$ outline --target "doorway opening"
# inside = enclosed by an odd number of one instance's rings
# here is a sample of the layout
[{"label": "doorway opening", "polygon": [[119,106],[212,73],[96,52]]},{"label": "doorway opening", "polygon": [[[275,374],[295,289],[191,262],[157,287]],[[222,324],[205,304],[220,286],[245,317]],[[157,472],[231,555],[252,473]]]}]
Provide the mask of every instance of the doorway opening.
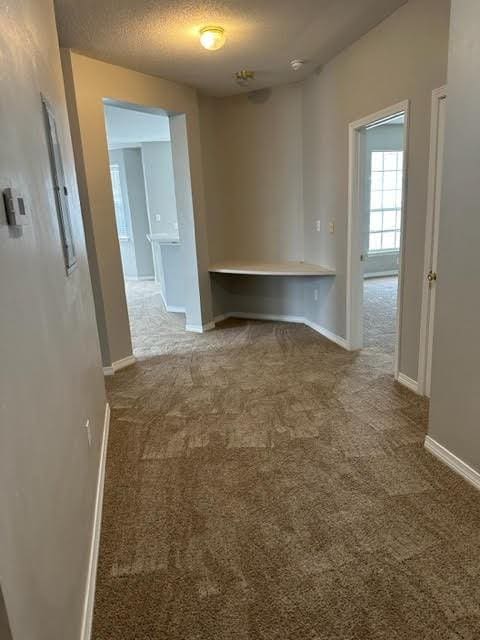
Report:
[{"label": "doorway opening", "polygon": [[351,349],[365,348],[375,351],[384,358],[385,368],[399,378],[399,354],[403,237],[404,233],[407,139],[408,103],[401,103],[383,111],[369,116],[350,125],[350,184],[347,293],[347,341]]},{"label": "doorway opening", "polygon": [[133,350],[135,357],[147,357],[163,352],[166,343],[171,334],[185,331],[185,273],[179,219],[177,207],[170,121],[168,114],[147,112],[129,105],[107,102],[104,107],[113,198]]}]

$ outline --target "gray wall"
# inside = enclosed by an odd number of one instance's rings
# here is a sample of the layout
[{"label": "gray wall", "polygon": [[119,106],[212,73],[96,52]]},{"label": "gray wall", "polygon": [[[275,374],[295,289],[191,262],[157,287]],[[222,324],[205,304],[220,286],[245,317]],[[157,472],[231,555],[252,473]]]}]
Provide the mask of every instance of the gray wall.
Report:
[{"label": "gray wall", "polygon": [[[137,266],[135,254],[135,244],[132,238],[119,238],[119,242],[123,272],[125,279],[137,279]],[[130,230],[131,230],[131,216],[129,208],[129,202],[127,184],[125,170],[124,154],[122,149],[117,149],[113,150],[109,150],[109,158],[111,164],[117,164],[119,168],[121,188],[125,215],[127,217]]]},{"label": "gray wall", "polygon": [[[252,102],[245,96],[222,99],[203,98],[201,104],[203,153],[207,190],[209,246],[212,259],[231,258],[265,260],[305,260],[336,269],[337,278],[323,280],[319,286],[323,292],[318,301],[306,300],[309,318],[343,338],[346,332],[346,286],[348,187],[348,124],[407,98],[411,103],[409,142],[409,181],[407,199],[405,275],[400,354],[400,372],[417,380],[427,186],[431,91],[445,83],[448,50],[449,0],[411,0],[387,19],[303,82],[254,95]],[[335,231],[329,234],[329,221],[334,221]],[[316,220],[321,220],[321,231],[316,231]]]},{"label": "gray wall", "polygon": [[160,286],[163,300],[166,306],[168,311],[185,312],[185,277],[183,260],[184,256],[181,244],[166,243],[155,240],[152,243],[156,274],[156,279]]},{"label": "gray wall", "polygon": [[[171,142],[150,142],[142,144],[142,155],[148,208],[152,233],[159,234],[165,234],[169,236],[178,236],[178,224],[173,170],[172,147]],[[155,218],[160,215],[160,222]]]},{"label": "gray wall", "polygon": [[[0,33],[2,88],[0,95],[0,189],[15,185],[23,195],[32,221],[19,235],[7,227],[2,203],[0,207],[0,291],[1,301],[0,352],[0,572],[5,603],[14,640],[79,639],[85,592],[100,450],[104,425],[105,395],[93,301],[66,109],[52,1],[48,0],[25,0],[14,2],[0,1],[1,26]],[[78,265],[68,278],[65,272],[39,92],[47,97],[55,113],[66,173]],[[85,423],[89,418],[93,441],[89,448]]]},{"label": "gray wall", "polygon": [[480,45],[480,5],[477,0],[453,0],[448,78],[448,96],[443,183],[439,233],[438,273],[434,335],[429,435],[456,455],[480,471],[479,421],[480,411],[480,341],[477,334],[480,321],[479,271],[478,258],[480,239],[479,192],[480,160],[480,131],[478,125],[478,116],[480,100],[480,76],[478,72]]},{"label": "gray wall", "polygon": [[151,246],[147,236],[150,232],[147,207],[142,161],[142,153],[140,148],[129,148],[123,150],[125,169],[126,183],[128,194],[129,209],[131,218],[132,231],[135,248],[135,255],[138,278],[154,278],[154,270]]},{"label": "gray wall", "polygon": [[[432,90],[445,83],[448,45],[449,0],[411,0],[396,12],[325,66],[320,74],[311,76],[305,83],[303,120],[304,152],[305,260],[336,266],[337,276],[326,303],[318,300],[322,308],[315,311],[319,323],[339,335],[346,336],[346,278],[348,187],[348,127],[349,123],[408,98],[411,106],[409,140],[409,178],[407,198],[406,236],[402,326],[400,349],[400,372],[416,380],[418,373],[418,359],[428,172],[429,130]],[[314,226],[317,218],[322,219],[323,229],[327,230],[329,220],[335,220],[335,234],[315,233]]]},{"label": "gray wall", "polygon": [[154,278],[154,269],[151,245],[147,237],[150,232],[146,200],[141,151],[140,147],[109,150],[110,161],[119,165],[122,193],[125,211],[130,229],[130,237],[127,239],[119,238],[123,272],[126,279],[141,279]]}]

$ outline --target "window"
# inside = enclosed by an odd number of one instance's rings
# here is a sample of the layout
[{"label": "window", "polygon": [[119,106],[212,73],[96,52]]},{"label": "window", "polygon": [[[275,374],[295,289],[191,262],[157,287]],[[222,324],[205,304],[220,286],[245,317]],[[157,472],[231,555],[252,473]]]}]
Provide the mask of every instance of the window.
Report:
[{"label": "window", "polygon": [[60,147],[54,115],[52,110],[47,100],[42,95],[42,100],[50,159],[53,186],[59,227],[65,265],[67,275],[73,271],[77,263],[73,239],[68,200],[68,191],[65,180],[65,176]]},{"label": "window", "polygon": [[112,186],[115,212],[118,235],[120,239],[127,239],[130,237],[123,197],[121,185],[120,170],[120,166],[117,164],[111,164],[110,169]]},{"label": "window", "polygon": [[401,213],[403,176],[403,151],[373,151],[371,155],[370,217],[369,232],[369,253],[400,250]]}]

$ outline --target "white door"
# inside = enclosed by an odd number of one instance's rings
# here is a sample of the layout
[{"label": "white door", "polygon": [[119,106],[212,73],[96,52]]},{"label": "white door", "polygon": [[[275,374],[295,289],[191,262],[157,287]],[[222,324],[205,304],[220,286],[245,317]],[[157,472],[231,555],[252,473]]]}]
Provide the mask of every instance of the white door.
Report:
[{"label": "white door", "polygon": [[420,379],[423,379],[423,393],[430,398],[432,361],[432,352],[434,332],[435,304],[437,276],[438,242],[441,197],[445,130],[447,99],[446,88],[434,91],[432,105],[432,121],[430,157],[429,195],[426,236],[425,271],[424,290],[422,310],[422,342],[420,367],[424,369],[420,373]]}]

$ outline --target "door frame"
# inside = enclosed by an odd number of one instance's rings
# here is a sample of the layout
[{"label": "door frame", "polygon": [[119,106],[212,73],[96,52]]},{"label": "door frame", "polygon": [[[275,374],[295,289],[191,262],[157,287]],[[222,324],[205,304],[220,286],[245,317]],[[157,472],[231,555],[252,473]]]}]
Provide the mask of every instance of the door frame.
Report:
[{"label": "door frame", "polygon": [[361,175],[361,153],[360,135],[367,126],[390,118],[403,112],[405,117],[404,128],[404,144],[401,239],[400,243],[397,303],[395,352],[394,361],[394,376],[397,380],[399,376],[399,365],[401,324],[403,304],[403,286],[406,218],[408,159],[409,118],[410,100],[404,100],[350,123],[349,128],[349,166],[347,256],[346,311],[346,340],[348,349],[353,350],[361,349],[363,345],[363,270],[358,268],[361,263],[361,196],[362,192]]},{"label": "door frame", "polygon": [[435,89],[432,93],[431,106],[430,145],[429,152],[428,187],[425,235],[424,268],[422,282],[422,298],[419,354],[418,381],[419,393],[425,396],[427,389],[427,374],[428,354],[430,339],[430,317],[431,291],[426,276],[430,269],[435,245],[433,234],[434,234],[435,212],[437,185],[438,149],[439,119],[441,101],[447,98],[447,85]]}]

